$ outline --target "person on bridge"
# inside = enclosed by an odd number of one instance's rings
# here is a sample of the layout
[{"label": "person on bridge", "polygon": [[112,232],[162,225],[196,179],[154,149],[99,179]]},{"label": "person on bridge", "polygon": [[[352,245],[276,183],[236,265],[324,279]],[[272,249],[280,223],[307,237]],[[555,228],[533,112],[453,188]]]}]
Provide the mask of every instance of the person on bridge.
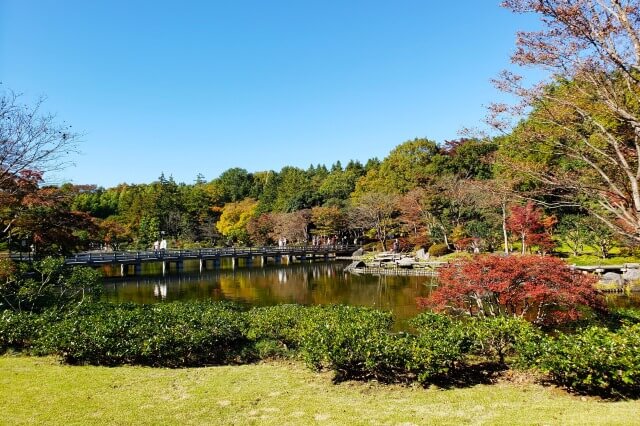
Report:
[{"label": "person on bridge", "polygon": [[166,239],[163,238],[160,243],[160,250],[164,252],[167,248],[167,243]]}]

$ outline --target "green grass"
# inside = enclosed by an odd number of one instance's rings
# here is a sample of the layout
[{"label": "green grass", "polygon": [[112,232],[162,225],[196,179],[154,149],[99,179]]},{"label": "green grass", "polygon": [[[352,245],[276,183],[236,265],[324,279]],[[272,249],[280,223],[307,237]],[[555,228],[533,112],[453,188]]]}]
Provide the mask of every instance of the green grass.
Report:
[{"label": "green grass", "polygon": [[518,384],[510,382],[447,390],[347,382],[337,385],[331,384],[331,375],[314,373],[297,364],[280,363],[189,369],[157,369],[138,367],[77,367],[61,365],[53,358],[43,358],[4,356],[0,358],[0,424],[180,424],[295,425],[318,424],[334,425],[403,424],[591,424],[640,424],[640,401],[611,402],[571,395],[559,389],[527,383]]},{"label": "green grass", "polygon": [[430,260],[434,261],[451,262],[458,260],[465,259],[470,259],[474,256],[470,253],[466,252],[454,252],[438,257],[434,257]]},{"label": "green grass", "polygon": [[571,256],[565,259],[566,262],[571,265],[574,264],[580,266],[588,266],[611,265],[622,265],[628,263],[640,263],[640,259],[636,257],[630,256],[623,257],[619,256],[612,256],[608,258],[604,259],[598,256],[592,255],[583,255],[579,256]]}]

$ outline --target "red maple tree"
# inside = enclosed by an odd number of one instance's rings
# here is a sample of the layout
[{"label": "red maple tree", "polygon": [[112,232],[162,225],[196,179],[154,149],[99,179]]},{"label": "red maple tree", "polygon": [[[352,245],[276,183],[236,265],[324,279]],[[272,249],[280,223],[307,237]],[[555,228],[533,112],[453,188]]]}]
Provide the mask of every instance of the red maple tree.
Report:
[{"label": "red maple tree", "polygon": [[559,259],[532,255],[503,257],[496,255],[487,255],[459,261],[442,267],[439,271],[440,286],[427,298],[418,298],[418,306],[432,308],[437,311],[443,311],[474,316],[508,316],[521,317],[541,325],[558,324],[580,318],[586,306],[599,311],[606,309],[600,294],[594,287],[597,278],[574,271]]},{"label": "red maple tree", "polygon": [[530,200],[525,206],[513,206],[510,210],[510,214],[507,220],[507,229],[517,235],[521,242],[522,248],[522,254],[526,254],[526,248],[534,245],[539,247],[543,253],[549,251],[553,246],[553,242],[550,235],[548,227],[552,227],[555,222],[551,217],[545,217],[541,209],[536,208]]}]

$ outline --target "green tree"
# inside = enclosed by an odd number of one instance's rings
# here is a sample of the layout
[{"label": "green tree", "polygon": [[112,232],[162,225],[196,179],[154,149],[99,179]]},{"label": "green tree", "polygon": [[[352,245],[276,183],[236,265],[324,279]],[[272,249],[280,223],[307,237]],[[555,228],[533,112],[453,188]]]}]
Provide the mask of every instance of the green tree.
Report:
[{"label": "green tree", "polygon": [[138,239],[138,245],[143,248],[148,248],[152,246],[152,243],[160,238],[160,225],[159,221],[157,217],[149,216],[143,216],[140,220],[139,228],[137,233]]},{"label": "green tree", "polygon": [[255,199],[247,198],[241,201],[228,203],[224,206],[219,220],[216,225],[221,234],[227,238],[231,242],[238,242],[244,244],[249,243],[249,235],[247,229],[247,225],[251,219],[255,214],[258,203]]},{"label": "green tree", "polygon": [[569,248],[574,256],[577,256],[583,253],[585,246],[589,240],[589,233],[588,224],[585,215],[568,214],[561,217],[557,231],[557,236],[560,241]]},{"label": "green tree", "polygon": [[273,207],[273,211],[284,212],[292,212],[309,208],[319,203],[319,197],[313,187],[311,178],[307,172],[298,168],[286,166],[279,172],[279,182],[277,195]]},{"label": "green tree", "polygon": [[39,312],[47,308],[54,307],[64,308],[90,301],[98,300],[102,292],[101,273],[89,267],[65,267],[63,258],[53,258],[49,257],[32,263],[15,264],[9,259],[0,259],[0,310],[9,309],[15,311]]},{"label": "green tree", "polygon": [[356,187],[356,196],[371,191],[386,193],[402,194],[418,186],[438,174],[438,164],[442,162],[442,153],[436,143],[427,139],[416,139],[402,143],[394,148],[386,158],[380,163],[379,167],[371,167],[363,177],[358,180]]},{"label": "green tree", "polygon": [[498,148],[498,144],[491,140],[466,139],[461,139],[445,142],[445,152],[447,159],[445,166],[448,172],[462,179],[477,179],[484,180],[492,178],[493,174],[493,154]]},{"label": "green tree", "polygon": [[213,183],[218,186],[222,196],[221,201],[225,203],[228,202],[236,202],[241,201],[250,196],[256,196],[256,194],[252,194],[252,190],[254,187],[254,180],[253,175],[249,173],[244,169],[235,167],[237,168],[231,168],[223,172]]},{"label": "green tree", "polygon": [[569,204],[578,204],[618,234],[640,243],[640,92],[640,7],[637,2],[625,0],[583,0],[577,1],[555,0],[505,0],[504,5],[517,13],[535,13],[541,17],[542,30],[518,33],[516,52],[511,59],[518,65],[540,67],[551,74],[551,81],[528,88],[519,76],[506,72],[498,82],[500,88],[519,97],[523,101],[512,107],[502,104],[492,106],[489,122],[503,131],[522,120],[522,110],[533,109],[526,120],[515,128],[515,143],[510,144],[507,154],[512,154],[507,164],[521,173],[527,173]]}]

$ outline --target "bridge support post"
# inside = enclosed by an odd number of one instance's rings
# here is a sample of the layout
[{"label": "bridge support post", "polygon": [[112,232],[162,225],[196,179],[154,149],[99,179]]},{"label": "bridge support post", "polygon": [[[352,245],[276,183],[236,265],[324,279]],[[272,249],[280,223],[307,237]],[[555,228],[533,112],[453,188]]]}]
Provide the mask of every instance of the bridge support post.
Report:
[{"label": "bridge support post", "polygon": [[134,264],[134,274],[137,276],[141,275],[141,262],[139,262]]},{"label": "bridge support post", "polygon": [[236,269],[238,261],[238,258],[235,256],[234,256],[230,259],[232,259],[232,269]]},{"label": "bridge support post", "polygon": [[201,258],[199,260],[199,272],[202,273],[205,268],[206,270],[206,260]]},{"label": "bridge support post", "polygon": [[166,275],[168,267],[167,269],[167,265],[168,266],[167,262],[163,260],[162,263],[162,274],[163,276]]},{"label": "bridge support post", "polygon": [[121,264],[120,267],[120,275],[121,277],[125,277],[127,274],[127,266],[129,266],[125,264]]},{"label": "bridge support post", "polygon": [[219,269],[220,267],[220,257],[217,257],[213,259],[213,266],[215,269]]},{"label": "bridge support post", "polygon": [[266,266],[267,262],[267,256],[261,256],[261,265],[262,267]]},{"label": "bridge support post", "polygon": [[182,273],[184,269],[184,261],[182,260],[178,260],[176,263],[176,265],[178,273]]}]

